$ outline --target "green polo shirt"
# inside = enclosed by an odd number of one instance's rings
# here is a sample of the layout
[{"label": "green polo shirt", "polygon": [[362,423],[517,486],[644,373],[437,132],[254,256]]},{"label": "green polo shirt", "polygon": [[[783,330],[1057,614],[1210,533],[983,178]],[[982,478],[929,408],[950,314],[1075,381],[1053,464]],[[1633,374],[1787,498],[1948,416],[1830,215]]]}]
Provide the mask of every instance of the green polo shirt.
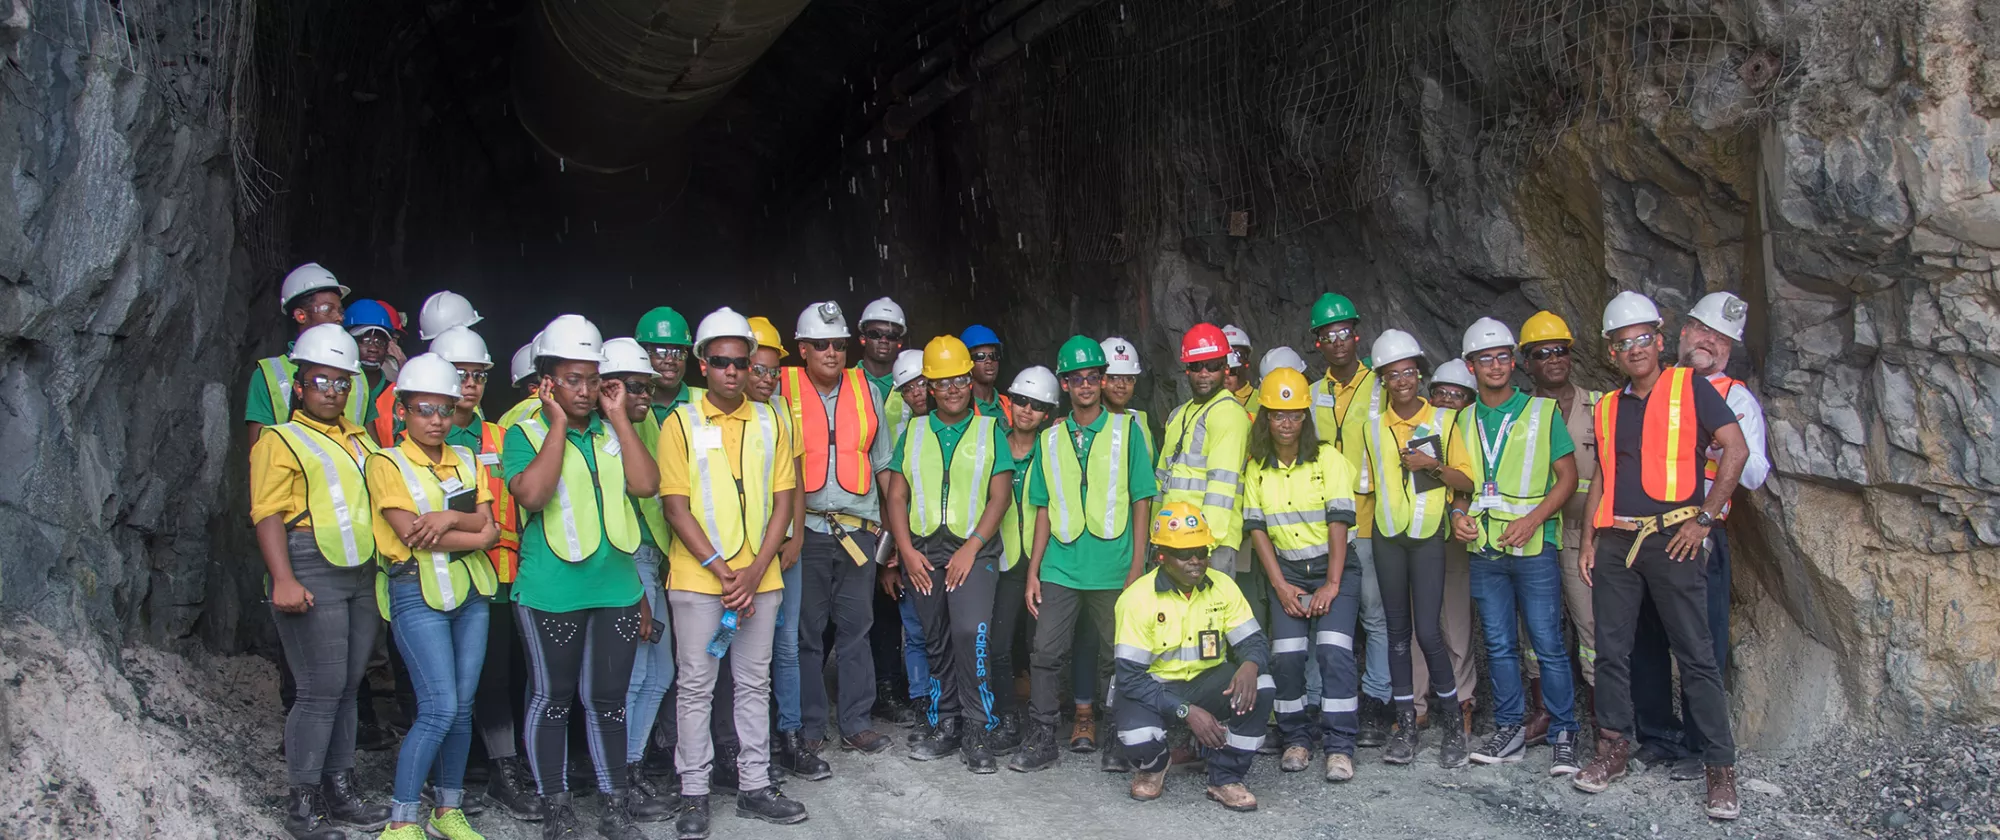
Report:
[{"label": "green polo shirt", "polygon": [[[586,609],[634,606],[643,595],[632,554],[617,550],[608,538],[600,540],[598,550],[581,563],[568,563],[557,556],[544,537],[542,511],[524,511],[519,572],[512,591],[516,601],[525,606],[548,612],[567,612]],[[509,481],[526,469],[536,455],[521,424],[509,429],[503,448],[502,464],[504,477]],[[596,473],[595,450],[589,438],[605,430],[600,415],[593,414],[587,430],[568,429],[567,438],[583,455],[591,472]],[[621,500],[626,504],[633,504],[628,494]]]},{"label": "green polo shirt", "polygon": [[[1498,407],[1489,407],[1479,398],[1474,399],[1475,418],[1474,433],[1483,437],[1486,452],[1498,447],[1500,430],[1512,418],[1517,418],[1525,411],[1530,399],[1530,395],[1516,387],[1512,396]],[[1552,415],[1549,457],[1551,463],[1575,451],[1574,442],[1559,414]],[[1559,545],[1560,514],[1550,518],[1545,524],[1544,540],[1550,545]],[[1475,496],[1486,479],[1482,476],[1469,476],[1473,483]],[[1480,446],[1481,442],[1473,441],[1469,445]],[[1550,474],[1552,483],[1555,479],[1553,469]]]},{"label": "green polo shirt", "polygon": [[663,403],[656,396],[651,405],[651,414],[656,426],[664,422],[674,409],[680,405],[691,401],[696,389],[683,381],[672,399]]},{"label": "green polo shirt", "polygon": [[896,393],[893,370],[889,373],[880,376],[876,376],[868,372],[865,365],[857,364],[856,367],[873,386],[878,393],[892,395]]},{"label": "green polo shirt", "polygon": [[[1077,590],[1123,590],[1132,557],[1134,532],[1148,528],[1150,523],[1134,521],[1116,538],[1108,540],[1097,537],[1086,529],[1075,542],[1065,544],[1051,536],[1044,552],[1040,569],[1040,580]],[[1146,441],[1138,418],[1134,417],[1128,438],[1126,474],[1128,491],[1133,501],[1152,498],[1158,494],[1153,467],[1153,455]],[[1063,427],[1077,445],[1080,463],[1088,464],[1090,448],[1111,414],[1106,409],[1089,425],[1078,426],[1072,416],[1063,420]],[[1030,506],[1047,507],[1051,501],[1043,469],[1033,469],[1027,499]],[[1038,442],[1036,460],[1045,457]]]}]

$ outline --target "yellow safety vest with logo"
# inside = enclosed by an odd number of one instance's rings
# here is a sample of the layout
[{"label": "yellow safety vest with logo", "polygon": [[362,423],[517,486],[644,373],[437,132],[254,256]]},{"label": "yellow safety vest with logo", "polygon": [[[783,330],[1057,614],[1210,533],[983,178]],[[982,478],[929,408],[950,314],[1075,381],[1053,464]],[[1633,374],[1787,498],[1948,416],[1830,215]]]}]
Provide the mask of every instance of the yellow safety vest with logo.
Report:
[{"label": "yellow safety vest with logo", "polygon": [[1050,536],[1065,544],[1074,542],[1086,531],[1100,539],[1111,540],[1123,535],[1129,524],[1131,505],[1127,467],[1133,418],[1120,414],[1108,414],[1108,423],[1096,436],[1085,464],[1078,455],[1073,437],[1067,431],[1068,422],[1059,422],[1042,433],[1040,464],[1049,495]]},{"label": "yellow safety vest with logo", "polygon": [[[291,395],[297,367],[287,356],[274,356],[259,360],[258,365],[262,371],[275,417],[288,417],[292,409]],[[343,414],[357,425],[365,425],[370,403],[369,386],[363,374],[357,373],[349,377],[351,387]]]},{"label": "yellow safety vest with logo", "polygon": [[[1190,594],[1180,593],[1161,570],[1154,568],[1125,589],[1115,604],[1114,657],[1144,667],[1160,682],[1187,681],[1214,667],[1229,664],[1229,650],[1262,629],[1241,591],[1230,576],[1211,568]],[[1202,636],[1213,632],[1214,646],[1209,657],[1203,657]],[[1271,675],[1261,675],[1260,683]]]},{"label": "yellow safety vest with logo", "polygon": [[703,429],[714,429],[712,441],[721,442],[721,428],[709,422],[695,401],[676,406],[669,418],[682,423],[688,446],[691,512],[724,561],[737,556],[751,540],[761,541],[772,513],[772,485],[775,479],[775,456],[779,416],[769,404],[747,401],[757,420],[746,426],[737,455],[742,478],[738,481],[723,446],[706,447],[700,444]]},{"label": "yellow safety vest with logo", "polygon": [[335,566],[352,568],[374,559],[376,554],[372,525],[370,498],[362,468],[365,458],[380,450],[364,435],[356,439],[366,451],[358,454],[317,430],[295,421],[267,427],[266,431],[278,435],[297,460],[306,483],[308,508],[316,544],[323,556]]},{"label": "yellow safety vest with logo", "polygon": [[541,403],[538,397],[530,396],[511,407],[502,414],[498,421],[498,425],[504,429],[512,428],[528,417],[540,417]]},{"label": "yellow safety vest with logo", "polygon": [[[1164,438],[1180,451],[1161,450],[1155,474],[1161,490],[1160,505],[1183,502],[1202,507],[1217,546],[1235,548],[1241,543],[1239,503],[1243,445],[1248,442],[1249,418],[1232,394],[1221,390],[1197,408],[1192,401],[1177,407],[1168,420]],[[1212,458],[1219,444],[1232,437],[1237,447],[1236,460],[1229,462]],[[1220,428],[1211,428],[1212,421],[1221,420]]]},{"label": "yellow safety vest with logo", "polygon": [[[992,451],[996,418],[975,415],[955,449],[948,472],[943,462],[942,444],[929,422],[913,423],[908,430],[902,470],[910,485],[910,526],[915,536],[928,536],[936,532],[941,525],[960,539],[967,539],[984,514],[995,455]],[[954,498],[953,487],[960,489]]]},{"label": "yellow safety vest with logo", "polygon": [[1320,441],[1312,459],[1301,458],[1289,467],[1266,466],[1253,458],[1247,471],[1245,519],[1262,521],[1279,560],[1304,563],[1328,559],[1329,515],[1345,512],[1350,520],[1356,511],[1354,492],[1355,475],[1351,464],[1330,441]]},{"label": "yellow safety vest with logo", "polygon": [[[1535,556],[1543,551],[1546,528],[1536,528],[1530,540],[1520,548],[1501,547],[1496,542],[1508,524],[1531,513],[1547,495],[1553,479],[1552,462],[1549,456],[1553,426],[1562,420],[1553,400],[1531,396],[1521,413],[1507,420],[1499,430],[1487,430],[1476,416],[1477,408],[1462,409],[1456,425],[1473,468],[1474,493],[1467,513],[1480,523],[1480,538],[1470,547],[1475,551],[1499,552],[1519,556]],[[1500,493],[1497,499],[1489,498],[1483,492],[1489,468],[1487,459],[1496,454],[1500,461],[1492,475]],[[1486,452],[1495,433],[1505,438],[1497,453]],[[1557,531],[1561,529],[1560,513],[1556,515]]]},{"label": "yellow safety vest with logo", "polygon": [[[636,550],[640,542],[638,519],[634,505],[627,504],[624,473],[616,436],[608,427],[591,439],[597,468],[594,475],[577,446],[568,440],[554,496],[541,512],[545,542],[558,557],[569,563],[581,563],[596,553],[606,535],[615,549],[628,554]],[[521,424],[532,449],[539,454],[550,430],[539,417],[524,419]]]},{"label": "yellow safety vest with logo", "polygon": [[[497,574],[487,553],[483,551],[453,553],[412,550],[410,554],[425,602],[433,611],[450,612],[462,605],[471,592],[490,597],[497,591]],[[446,496],[442,484],[430,468],[418,469],[398,447],[377,452],[377,457],[386,457],[397,467],[416,507],[418,516],[446,509]],[[460,461],[454,472],[466,492],[475,492],[480,480],[474,454],[466,447],[452,446]],[[386,574],[377,577],[378,606],[384,619],[390,619]]]},{"label": "yellow safety vest with logo", "polygon": [[[1437,534],[1450,502],[1451,491],[1444,485],[1416,494],[1412,478],[1404,472],[1401,456],[1402,443],[1387,427],[1385,416],[1391,412],[1387,390],[1378,384],[1371,390],[1363,427],[1367,439],[1364,443],[1365,451],[1356,485],[1356,493],[1374,492],[1376,500],[1375,511],[1376,536],[1404,536],[1415,539],[1427,539]],[[1440,456],[1444,455],[1442,439],[1456,420],[1454,411],[1426,404],[1431,417],[1413,429],[1411,439],[1440,436]]]},{"label": "yellow safety vest with logo", "polygon": [[1323,375],[1313,381],[1309,389],[1312,400],[1312,414],[1318,439],[1327,441],[1344,450],[1343,431],[1348,417],[1356,407],[1355,403],[1376,387],[1376,375],[1364,358],[1353,393],[1344,412],[1339,410],[1338,395],[1333,382],[1327,375]]}]

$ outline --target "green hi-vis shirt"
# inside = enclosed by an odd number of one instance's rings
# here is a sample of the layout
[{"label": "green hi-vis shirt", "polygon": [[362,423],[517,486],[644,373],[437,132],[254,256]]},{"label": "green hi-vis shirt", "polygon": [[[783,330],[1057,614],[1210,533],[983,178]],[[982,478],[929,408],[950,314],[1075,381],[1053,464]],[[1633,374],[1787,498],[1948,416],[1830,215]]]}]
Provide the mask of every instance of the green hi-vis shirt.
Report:
[{"label": "green hi-vis shirt", "polygon": [[[1105,540],[1083,529],[1075,542],[1065,544],[1051,535],[1044,551],[1039,575],[1041,580],[1077,590],[1123,590],[1132,559],[1134,532],[1150,528],[1150,522],[1133,519],[1118,538]],[[1153,469],[1153,456],[1135,416],[1128,439],[1126,474],[1127,489],[1132,502],[1157,496],[1157,484]],[[1077,448],[1078,464],[1088,464],[1090,449],[1105,426],[1110,413],[1102,410],[1092,423],[1079,427],[1072,416],[1061,421]],[[1030,505],[1048,507],[1050,496],[1043,469],[1032,469],[1027,499]],[[1038,443],[1037,459],[1047,456],[1040,452]]]},{"label": "green hi-vis shirt", "polygon": [[[616,549],[609,538],[600,540],[597,551],[580,563],[568,563],[556,555],[544,536],[543,511],[524,511],[519,569],[513,591],[516,601],[530,608],[550,612],[566,612],[586,609],[633,606],[643,595],[633,555]],[[521,425],[507,430],[502,459],[503,476],[509,481],[523,472],[537,455]],[[567,429],[566,440],[575,447],[565,453],[566,458],[580,451],[592,473],[596,472],[595,449],[589,437],[605,431],[601,416],[593,414],[587,430]],[[600,511],[608,500],[598,499]],[[634,504],[629,494],[623,502]]]},{"label": "green hi-vis shirt", "polygon": [[[1511,421],[1524,413],[1531,396],[1517,387],[1512,397],[1497,407],[1488,407],[1483,400],[1474,399],[1475,421],[1473,426],[1476,435],[1484,436],[1484,441],[1464,441],[1464,445],[1471,447],[1483,445],[1488,452],[1498,450],[1500,442],[1498,437]],[[1550,427],[1550,447],[1548,458],[1551,463],[1575,452],[1575,445],[1565,425],[1555,421]],[[1544,539],[1551,548],[1560,546],[1561,517],[1559,513],[1545,522]],[[1484,476],[1467,474],[1474,486],[1476,496],[1485,481]],[[1550,480],[1555,481],[1554,471],[1550,471]]]}]

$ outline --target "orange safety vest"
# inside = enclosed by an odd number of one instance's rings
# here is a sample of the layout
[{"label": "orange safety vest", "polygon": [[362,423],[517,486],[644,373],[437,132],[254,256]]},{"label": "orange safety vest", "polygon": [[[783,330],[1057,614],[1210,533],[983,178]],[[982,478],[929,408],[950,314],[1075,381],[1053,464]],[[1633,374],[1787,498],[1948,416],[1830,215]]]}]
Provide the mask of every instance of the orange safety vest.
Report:
[{"label": "orange safety vest", "polygon": [[392,382],[384,387],[381,393],[376,397],[374,408],[377,415],[371,423],[371,432],[377,443],[384,448],[395,446],[394,432],[396,420],[394,411],[396,399],[396,388]]},{"label": "orange safety vest", "polygon": [[[493,497],[493,515],[499,534],[497,545],[487,552],[500,581],[510,583],[514,580],[518,569],[519,551],[520,512],[509,492],[501,470],[497,465],[483,465],[482,475]],[[500,454],[505,430],[495,422],[481,422],[479,454]]]},{"label": "orange safety vest", "polygon": [[869,453],[882,424],[879,406],[875,404],[866,374],[857,367],[843,370],[841,389],[835,405],[836,418],[828,420],[823,399],[802,367],[784,367],[781,383],[782,392],[789,406],[794,428],[798,430],[802,459],[804,492],[815,492],[825,487],[827,480],[829,437],[835,446],[835,466],[839,486],[851,494],[865,495],[872,491],[872,466]]},{"label": "orange safety vest", "polygon": [[[1683,367],[1671,367],[1663,371],[1646,403],[1640,459],[1642,488],[1650,497],[1670,503],[1687,501],[1695,491],[1699,477],[1696,467],[1703,457],[1696,447],[1698,429],[1693,370]],[[1618,403],[1628,395],[1622,390],[1608,394],[1596,404],[1597,451],[1602,492],[1592,523],[1597,528],[1611,527],[1614,521],[1614,500],[1616,485]]]},{"label": "orange safety vest", "polygon": [[[1739,381],[1722,374],[1709,378],[1711,383],[1725,400],[1732,389],[1744,384]],[[1704,475],[1708,480],[1713,481],[1719,473],[1719,465],[1716,461],[1704,459]]]}]

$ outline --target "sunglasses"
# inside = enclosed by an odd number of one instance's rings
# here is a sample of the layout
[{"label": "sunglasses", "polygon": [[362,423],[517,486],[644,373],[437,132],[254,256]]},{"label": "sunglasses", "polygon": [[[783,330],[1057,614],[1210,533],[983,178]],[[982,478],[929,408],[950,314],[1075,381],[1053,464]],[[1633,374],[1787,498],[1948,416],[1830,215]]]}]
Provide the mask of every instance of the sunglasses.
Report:
[{"label": "sunglasses", "polygon": [[971,359],[976,363],[980,362],[995,361],[1000,358],[1000,351],[994,350],[992,351],[973,351],[970,355]]},{"label": "sunglasses", "polygon": [[1571,352],[1571,346],[1564,344],[1539,346],[1527,352],[1527,357],[1535,361],[1546,361],[1550,359],[1568,357]]},{"label": "sunglasses", "polygon": [[634,376],[618,380],[623,384],[626,393],[640,397],[649,397],[653,381],[653,377],[643,376]]},{"label": "sunglasses", "polygon": [[1101,371],[1081,371],[1064,374],[1064,380],[1072,386],[1076,386],[1088,384],[1101,384],[1105,379],[1105,374]]},{"label": "sunglasses", "polygon": [[902,333],[894,331],[884,330],[863,330],[862,335],[863,340],[882,341],[900,341],[902,337]]},{"label": "sunglasses", "polygon": [[487,370],[466,371],[460,370],[460,378],[462,382],[480,384],[487,383],[491,372]]},{"label": "sunglasses", "polygon": [[1658,333],[1648,333],[1621,340],[1612,342],[1610,346],[1611,352],[1615,354],[1623,354],[1652,346],[1659,337]]},{"label": "sunglasses", "polygon": [[847,341],[844,337],[836,339],[803,339],[802,343],[815,352],[826,352],[830,350],[837,352],[845,352],[847,348]]},{"label": "sunglasses", "polygon": [[1486,367],[1509,364],[1515,360],[1512,352],[1502,351],[1502,352],[1482,354],[1473,358],[1472,363],[1477,366]]},{"label": "sunglasses", "polygon": [[733,367],[740,370],[748,370],[752,364],[751,358],[746,356],[742,357],[709,356],[704,359],[707,366],[712,369],[722,370]]},{"label": "sunglasses", "polygon": [[409,415],[421,418],[446,418],[452,416],[456,411],[455,405],[435,403],[405,403],[404,408]]},{"label": "sunglasses", "polygon": [[1185,370],[1189,373],[1204,372],[1224,372],[1228,367],[1228,359],[1214,359],[1204,361],[1187,363]]},{"label": "sunglasses", "polygon": [[1024,397],[1017,394],[1014,398],[1014,406],[1027,408],[1038,413],[1049,414],[1054,410],[1054,405],[1030,398]]},{"label": "sunglasses", "polygon": [[1168,560],[1181,561],[1208,557],[1209,551],[1204,548],[1175,548],[1155,547],[1155,552],[1160,561]]},{"label": "sunglasses", "polygon": [[655,359],[667,361],[682,361],[690,354],[687,348],[675,346],[652,346],[648,350],[650,356]]},{"label": "sunglasses", "polygon": [[321,375],[303,380],[302,384],[308,389],[324,393],[329,393],[337,395],[348,393],[352,388],[352,381],[345,378],[338,379]]},{"label": "sunglasses", "polygon": [[777,366],[770,366],[759,364],[752,364],[749,370],[752,376],[762,379],[774,378],[778,376],[781,368]]},{"label": "sunglasses", "polygon": [[972,380],[969,374],[963,374],[958,376],[948,378],[929,380],[929,389],[936,391],[954,391],[969,388]]},{"label": "sunglasses", "polygon": [[1335,328],[1319,335],[1317,341],[1321,345],[1331,344],[1349,340],[1355,336],[1355,330],[1351,328]]}]

